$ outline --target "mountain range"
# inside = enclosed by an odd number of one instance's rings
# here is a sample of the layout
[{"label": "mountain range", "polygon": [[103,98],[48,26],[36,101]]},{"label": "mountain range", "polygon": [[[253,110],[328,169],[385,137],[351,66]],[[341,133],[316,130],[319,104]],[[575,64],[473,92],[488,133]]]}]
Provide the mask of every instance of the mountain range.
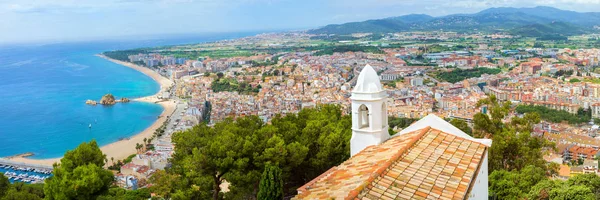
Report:
[{"label": "mountain range", "polygon": [[423,14],[415,14],[349,23],[328,25],[317,29],[309,30],[309,33],[316,34],[332,34],[345,35],[355,33],[383,33],[417,31],[439,31],[476,32],[480,31],[495,32],[507,32],[518,35],[530,37],[545,37],[568,36],[594,32],[600,24],[600,12],[589,12],[583,13],[558,9],[551,7],[539,6],[531,8],[516,8],[508,7],[490,8],[474,14],[456,14],[438,17],[435,17]]}]

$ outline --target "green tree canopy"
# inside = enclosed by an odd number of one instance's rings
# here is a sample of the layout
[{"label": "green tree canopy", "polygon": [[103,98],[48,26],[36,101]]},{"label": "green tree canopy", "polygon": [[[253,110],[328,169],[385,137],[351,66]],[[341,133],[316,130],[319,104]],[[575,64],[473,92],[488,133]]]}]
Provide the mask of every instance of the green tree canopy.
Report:
[{"label": "green tree canopy", "polygon": [[277,166],[271,165],[267,165],[262,175],[260,182],[259,190],[257,200],[279,200],[283,199],[283,188],[282,171]]},{"label": "green tree canopy", "polygon": [[547,179],[544,180],[539,182],[530,189],[528,194],[527,195],[527,199],[548,200],[549,200],[550,196],[550,191],[555,187],[557,187],[557,184],[560,184],[560,182]]},{"label": "green tree canopy", "polygon": [[473,135],[471,127],[469,127],[466,121],[461,119],[455,119],[457,118],[453,119],[450,122],[452,125],[466,133],[470,136],[474,136]]},{"label": "green tree canopy", "polygon": [[106,157],[101,151],[95,141],[87,143],[83,143],[73,150],[67,152],[61,160],[61,164],[54,164],[54,176],[47,179],[44,188],[46,199],[56,200],[69,199],[93,199],[107,191],[113,180],[113,173],[103,168]]},{"label": "green tree canopy", "polygon": [[236,91],[243,94],[255,94],[259,92],[260,88],[256,87],[252,87],[252,86],[245,82],[243,82],[239,83],[236,79],[230,78],[218,78],[220,79],[215,79],[211,84],[211,89],[215,92],[229,91],[231,92]]},{"label": "green tree canopy", "polygon": [[509,101],[503,103],[499,102],[497,98],[493,94],[488,98],[482,99],[478,101],[477,106],[478,108],[483,106],[487,107],[488,113],[485,114],[481,113],[477,113],[474,117],[474,127],[475,135],[479,137],[490,136],[488,135],[493,134],[499,132],[504,128],[504,124],[502,121],[506,116],[509,113],[511,104]]},{"label": "green tree canopy", "polygon": [[[20,200],[24,199],[31,200],[43,199],[45,195],[44,194],[44,189],[43,191],[44,185],[42,184],[27,184],[20,182],[16,182],[13,184],[9,184],[4,194],[0,195],[0,200]],[[8,178],[7,180],[6,178],[7,182],[8,184]]]},{"label": "green tree canopy", "polygon": [[590,188],[585,186],[586,185],[570,185],[562,184],[557,187],[558,188],[554,188],[550,191],[550,195],[549,199],[556,200],[569,200],[573,199],[582,200],[592,200],[597,199],[594,194]]},{"label": "green tree canopy", "polygon": [[578,124],[585,123],[589,122],[592,118],[591,114],[591,110],[584,110],[583,108],[579,108],[577,114],[572,114],[566,111],[558,110],[553,109],[542,106],[524,105],[520,105],[516,107],[515,111],[519,113],[532,113],[534,112],[539,114],[542,119],[552,122],[556,123],[567,122],[570,124]]},{"label": "green tree canopy", "polygon": [[570,186],[584,186],[588,187],[595,196],[596,199],[600,199],[600,177],[595,174],[583,174],[570,178],[566,181],[566,184]]},{"label": "green tree canopy", "polygon": [[492,172],[489,176],[490,183],[489,188],[490,193],[502,199],[519,199],[526,195],[530,188],[535,185],[539,182],[546,179],[546,175],[544,169],[530,165],[519,171],[511,171],[499,170]]},{"label": "green tree canopy", "polygon": [[12,188],[11,189],[7,191],[7,193],[0,199],[5,200],[41,200],[42,198],[34,194],[26,192],[27,191],[20,191],[16,189]]},{"label": "green tree canopy", "polygon": [[122,188],[114,187],[115,188],[111,188],[103,195],[98,197],[96,200],[112,200],[116,199],[123,200],[146,200],[148,199],[152,196],[147,188],[143,188],[135,190],[127,190]]},{"label": "green tree canopy", "polygon": [[157,195],[166,199],[170,198],[170,195],[172,191],[172,189],[176,188],[175,184],[177,184],[181,182],[178,176],[173,174],[170,174],[163,170],[158,170],[150,177],[149,182],[154,183],[150,188],[150,190],[157,194]]},{"label": "green tree canopy", "polygon": [[434,74],[436,78],[449,82],[454,83],[465,80],[466,79],[474,77],[479,77],[484,74],[497,74],[501,72],[501,69],[494,69],[488,68],[481,67],[477,68],[469,69],[462,70],[464,69],[456,69],[450,72],[439,72],[435,74]]},{"label": "green tree canopy", "polygon": [[2,174],[0,174],[0,197],[5,195],[4,194],[10,189],[10,183],[8,178]]},{"label": "green tree canopy", "polygon": [[579,175],[569,179],[568,181],[553,180],[547,179],[540,182],[533,186],[525,198],[529,199],[544,200],[551,200],[558,199],[562,200],[575,199],[590,200],[599,198],[593,192],[593,188],[583,184],[579,184],[575,185],[568,182],[572,179],[576,179]]},{"label": "green tree canopy", "polygon": [[543,158],[543,153],[548,149],[554,148],[554,143],[548,141],[541,137],[535,137],[530,134],[533,130],[533,125],[540,122],[540,116],[536,113],[528,113],[523,117],[514,117],[510,122],[505,124],[503,121],[510,110],[510,102],[500,103],[493,94],[489,98],[483,99],[478,102],[478,107],[483,106],[487,106],[488,114],[479,113],[474,116],[474,127],[475,136],[492,138],[493,142],[489,152],[489,166],[490,172],[497,170],[505,170],[509,171],[516,170],[520,170],[526,166],[531,165],[547,170],[546,162]]},{"label": "green tree canopy", "polygon": [[85,165],[90,164],[94,164],[97,166],[104,166],[106,157],[100,149],[95,140],[90,141],[92,142],[86,143],[81,143],[76,149],[67,151],[64,156],[61,160],[60,165],[63,169],[70,171],[74,170],[76,167]]},{"label": "green tree canopy", "polygon": [[[266,124],[256,116],[248,116],[235,119],[226,119],[217,123],[211,128],[202,123],[191,129],[173,134],[173,141],[176,145],[172,161],[173,165],[167,172],[179,178],[164,178],[171,179],[178,183],[163,188],[157,187],[150,189],[155,189],[165,196],[169,195],[174,199],[219,199],[225,197],[235,199],[256,198],[261,178],[267,163],[276,163],[281,170],[281,178],[286,186],[284,193],[293,194],[296,188],[311,180],[333,166],[337,165],[349,158],[349,143],[351,135],[351,116],[342,116],[340,106],[330,105],[323,105],[313,109],[303,109],[299,113],[282,116],[278,115],[271,120],[271,124]],[[219,186],[226,181],[230,184],[228,193],[223,194]],[[150,182],[157,182],[163,180],[159,178]]]}]

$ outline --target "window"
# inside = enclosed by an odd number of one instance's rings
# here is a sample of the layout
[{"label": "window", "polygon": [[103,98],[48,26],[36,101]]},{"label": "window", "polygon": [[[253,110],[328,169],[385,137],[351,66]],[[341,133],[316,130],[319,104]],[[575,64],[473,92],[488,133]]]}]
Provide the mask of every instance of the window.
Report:
[{"label": "window", "polygon": [[358,122],[359,128],[368,128],[369,126],[369,112],[367,106],[363,104],[359,108],[359,118]]}]

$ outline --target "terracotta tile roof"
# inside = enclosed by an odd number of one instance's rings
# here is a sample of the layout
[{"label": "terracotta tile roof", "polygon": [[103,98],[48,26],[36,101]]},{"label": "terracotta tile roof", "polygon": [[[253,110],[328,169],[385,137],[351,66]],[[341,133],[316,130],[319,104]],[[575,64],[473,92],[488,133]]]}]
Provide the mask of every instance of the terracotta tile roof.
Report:
[{"label": "terracotta tile roof", "polygon": [[335,167],[298,189],[299,194],[293,199],[465,199],[471,187],[471,180],[474,180],[487,148],[484,144],[466,139],[428,127],[391,138],[387,141],[377,146],[370,146],[343,163]]},{"label": "terracotta tile roof", "polygon": [[570,175],[571,170],[569,166],[567,165],[560,165],[559,174],[559,176],[565,177],[569,177]]}]

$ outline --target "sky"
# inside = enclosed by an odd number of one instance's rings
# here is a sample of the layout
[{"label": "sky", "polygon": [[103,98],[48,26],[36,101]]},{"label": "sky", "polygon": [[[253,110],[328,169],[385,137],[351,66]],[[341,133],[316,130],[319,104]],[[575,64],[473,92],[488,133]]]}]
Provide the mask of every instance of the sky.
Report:
[{"label": "sky", "polygon": [[419,13],[437,16],[460,13],[474,13],[492,7],[521,7],[550,6],[562,9],[583,12],[600,11],[600,0],[438,0],[0,0],[0,43],[11,43],[45,41],[78,41],[92,39],[115,38],[128,36],[145,35],[257,31],[304,30],[326,25]]}]

